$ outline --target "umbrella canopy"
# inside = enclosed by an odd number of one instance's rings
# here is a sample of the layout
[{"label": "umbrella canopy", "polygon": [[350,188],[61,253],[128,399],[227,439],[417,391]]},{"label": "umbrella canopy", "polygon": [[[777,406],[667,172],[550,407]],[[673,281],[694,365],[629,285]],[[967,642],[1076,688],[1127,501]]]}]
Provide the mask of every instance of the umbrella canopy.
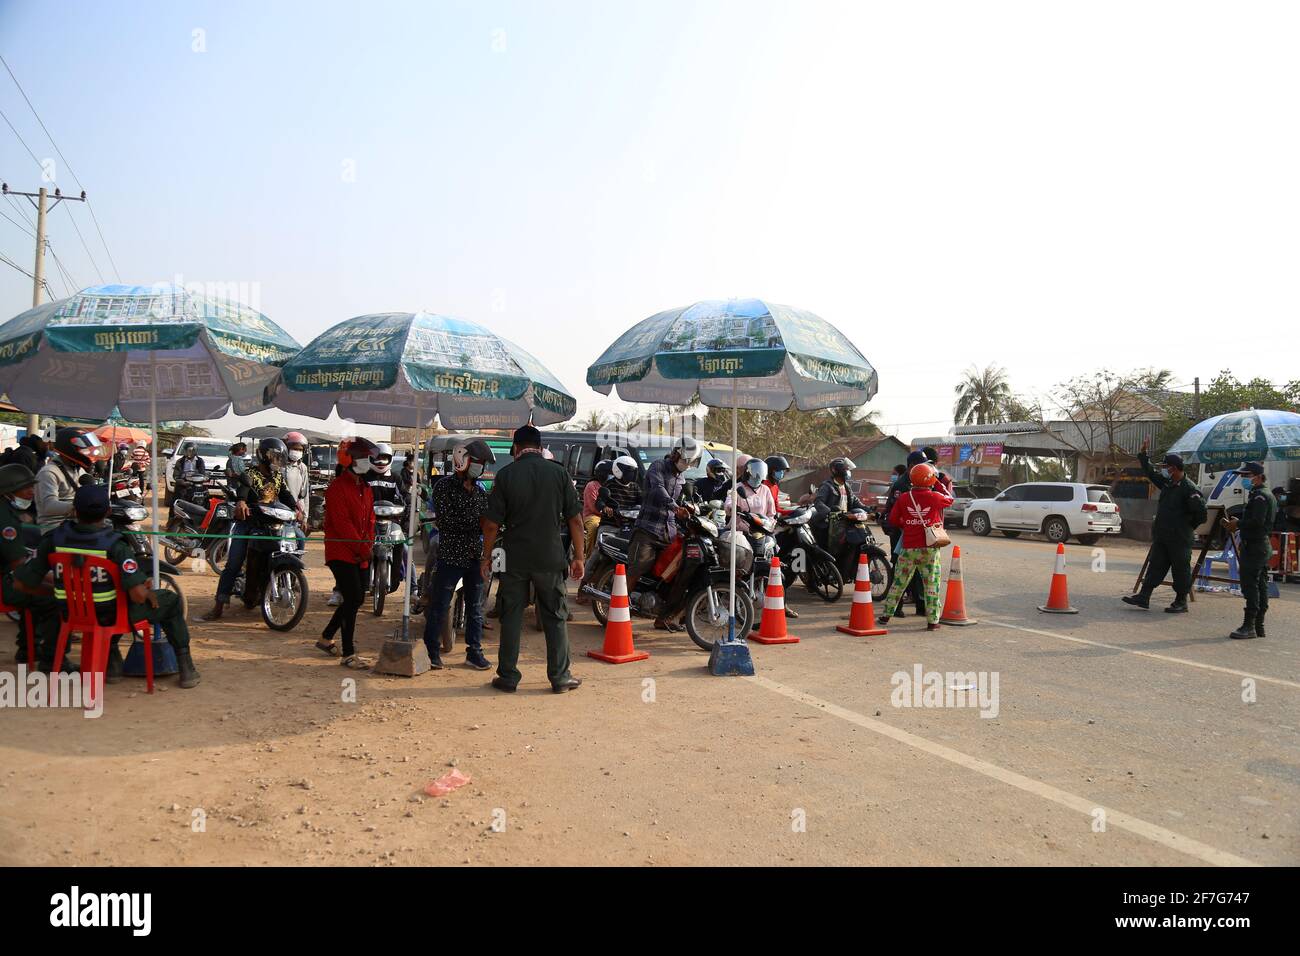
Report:
[{"label": "umbrella canopy", "polygon": [[261,409],[264,388],[299,347],[291,337],[262,314],[233,301],[206,297],[178,286],[165,284],[149,286],[107,285],[86,288],[71,297],[37,306],[0,326],[0,388],[19,408],[67,417],[104,421],[117,407],[124,418],[135,421],[151,420],[154,402],[161,418],[187,420],[221,417],[232,407],[245,414]]},{"label": "umbrella canopy", "polygon": [[341,417],[366,424],[423,428],[431,425],[436,414],[448,429],[509,428],[531,421],[542,426],[570,419],[576,413],[576,400],[534,356],[476,323],[447,316],[418,312],[363,315],[344,321],[318,336],[287,364],[267,391],[267,402],[289,412],[325,419],[335,407]]},{"label": "umbrella canopy", "polygon": [[106,424],[94,430],[94,432],[104,444],[111,446],[124,442],[135,443],[139,441],[150,443],[152,439],[151,432],[147,430],[123,425]]},{"label": "umbrella canopy", "polygon": [[1248,409],[1209,418],[1194,425],[1171,446],[1169,451],[1180,455],[1186,460],[1216,466],[1236,465],[1246,461],[1300,461],[1300,414],[1288,411]]},{"label": "umbrella canopy", "polygon": [[340,440],[338,436],[297,426],[268,425],[255,427],[238,433],[238,437],[246,440],[255,441],[268,437],[283,438],[288,432],[297,431],[312,444],[334,444]]},{"label": "umbrella canopy", "polygon": [[671,309],[643,320],[618,338],[587,371],[587,384],[606,395],[615,387],[624,401],[686,405],[696,397],[706,406],[783,410],[793,405],[803,410],[862,404],[874,396],[879,385],[875,369],[836,327],[810,312],[753,298],[703,301],[683,308]]}]

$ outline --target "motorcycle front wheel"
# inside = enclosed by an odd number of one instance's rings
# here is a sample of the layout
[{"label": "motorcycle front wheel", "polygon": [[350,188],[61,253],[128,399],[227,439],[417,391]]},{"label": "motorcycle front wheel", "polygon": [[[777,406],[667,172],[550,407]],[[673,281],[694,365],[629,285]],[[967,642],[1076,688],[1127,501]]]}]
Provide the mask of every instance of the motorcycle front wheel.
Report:
[{"label": "motorcycle front wheel", "polygon": [[838,567],[832,562],[819,555],[811,557],[807,569],[802,575],[807,590],[821,598],[828,603],[833,603],[843,595],[844,579]]},{"label": "motorcycle front wheel", "polygon": [[163,538],[163,556],[168,563],[179,567],[189,555],[197,539],[192,539],[176,534],[184,529],[179,520],[173,518],[168,524],[166,530],[169,536]]},{"label": "motorcycle front wheel", "polygon": [[866,551],[869,561],[869,570],[872,587],[872,600],[876,603],[882,602],[892,586],[894,575],[893,566],[886,552],[881,549],[869,546]]},{"label": "motorcycle front wheel", "polygon": [[[595,589],[607,593],[611,592],[615,571],[615,567],[610,567],[597,574],[592,583]],[[607,625],[609,604],[594,597],[590,599],[592,611],[599,625],[603,628]]]},{"label": "motorcycle front wheel", "polygon": [[[713,586],[714,610],[710,609],[709,588],[702,588],[688,596],[684,620],[688,633],[695,644],[703,650],[712,651],[715,642],[726,640],[729,632],[730,586],[724,584]],[[735,598],[735,638],[745,640],[749,633],[754,613],[754,607],[744,586],[738,583]]]},{"label": "motorcycle front wheel", "polygon": [[219,576],[223,570],[228,556],[230,545],[230,538],[209,539],[208,545],[205,551],[205,559],[210,569],[215,574]]},{"label": "motorcycle front wheel", "polygon": [[[267,583],[262,600],[261,609],[263,620],[269,628],[278,631],[289,631],[298,624],[306,612],[309,594],[307,580],[302,570],[294,567],[283,567],[272,572],[272,581]],[[280,599],[273,598],[273,592],[278,593]]]},{"label": "motorcycle front wheel", "polygon": [[382,616],[389,583],[389,574],[388,561],[384,559],[378,559],[371,566],[372,576],[371,583],[373,615]]}]

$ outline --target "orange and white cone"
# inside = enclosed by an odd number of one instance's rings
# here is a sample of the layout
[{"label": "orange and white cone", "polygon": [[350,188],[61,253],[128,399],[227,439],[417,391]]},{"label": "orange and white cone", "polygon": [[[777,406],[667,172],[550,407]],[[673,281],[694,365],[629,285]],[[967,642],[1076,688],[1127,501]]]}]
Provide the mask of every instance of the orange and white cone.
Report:
[{"label": "orange and white cone", "polygon": [[869,557],[861,553],[857,569],[850,617],[848,625],[837,625],[837,631],[855,636],[880,636],[888,633],[886,628],[878,627],[875,620]]},{"label": "orange and white cone", "polygon": [[783,581],[779,558],[773,556],[764,601],[764,605],[759,633],[750,635],[750,640],[763,644],[786,644],[799,642],[799,638],[787,634],[784,598]]},{"label": "orange and white cone", "polygon": [[965,606],[960,545],[954,545],[944,605],[941,613],[940,624],[956,626],[966,626],[978,623],[976,620],[968,618]]},{"label": "orange and white cone", "polygon": [[648,652],[638,651],[634,647],[625,569],[624,565],[620,564],[616,567],[611,594],[611,599],[608,611],[603,651],[588,650],[588,656],[610,663],[626,663],[648,659]]},{"label": "orange and white cone", "polygon": [[1041,612],[1063,614],[1075,614],[1079,611],[1070,605],[1065,564],[1065,549],[1062,542],[1058,547],[1055,562],[1054,571],[1051,581],[1048,599],[1046,605],[1037,607]]}]

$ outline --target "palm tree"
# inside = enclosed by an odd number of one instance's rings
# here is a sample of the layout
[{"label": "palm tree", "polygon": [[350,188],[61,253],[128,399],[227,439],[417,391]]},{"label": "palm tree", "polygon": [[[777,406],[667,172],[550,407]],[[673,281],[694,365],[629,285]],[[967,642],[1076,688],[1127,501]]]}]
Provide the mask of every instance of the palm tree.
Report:
[{"label": "palm tree", "polygon": [[977,424],[984,425],[1003,420],[1006,407],[1013,396],[1005,371],[994,364],[981,370],[973,366],[965,372],[964,376],[954,389],[957,399],[954,408],[954,422],[959,425]]},{"label": "palm tree", "polygon": [[605,430],[607,422],[605,416],[598,410],[594,409],[587,413],[586,417],[577,422],[576,430],[583,431],[597,432]]},{"label": "palm tree", "polygon": [[823,428],[827,437],[831,439],[858,437],[872,437],[882,433],[877,421],[881,412],[877,409],[868,410],[865,405],[830,408],[822,412]]}]

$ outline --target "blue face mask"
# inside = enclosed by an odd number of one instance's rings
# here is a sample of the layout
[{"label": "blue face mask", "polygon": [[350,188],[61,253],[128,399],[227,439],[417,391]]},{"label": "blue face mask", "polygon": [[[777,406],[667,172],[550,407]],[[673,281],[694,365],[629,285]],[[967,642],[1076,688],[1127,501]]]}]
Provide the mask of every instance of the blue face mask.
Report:
[{"label": "blue face mask", "polygon": [[1170,478],[1170,469],[1167,467],[1162,467],[1160,470],[1160,474],[1166,479]]},{"label": "blue face mask", "polygon": [[779,470],[772,473],[772,480],[777,483],[781,481],[785,473],[785,470]]},{"label": "blue face mask", "polygon": [[746,477],[746,482],[751,488],[756,489],[762,484],[762,478],[756,475],[751,475]]},{"label": "blue face mask", "polygon": [[1254,485],[1252,476],[1246,475],[1242,477],[1242,484],[1244,492],[1247,494],[1253,489]]}]

